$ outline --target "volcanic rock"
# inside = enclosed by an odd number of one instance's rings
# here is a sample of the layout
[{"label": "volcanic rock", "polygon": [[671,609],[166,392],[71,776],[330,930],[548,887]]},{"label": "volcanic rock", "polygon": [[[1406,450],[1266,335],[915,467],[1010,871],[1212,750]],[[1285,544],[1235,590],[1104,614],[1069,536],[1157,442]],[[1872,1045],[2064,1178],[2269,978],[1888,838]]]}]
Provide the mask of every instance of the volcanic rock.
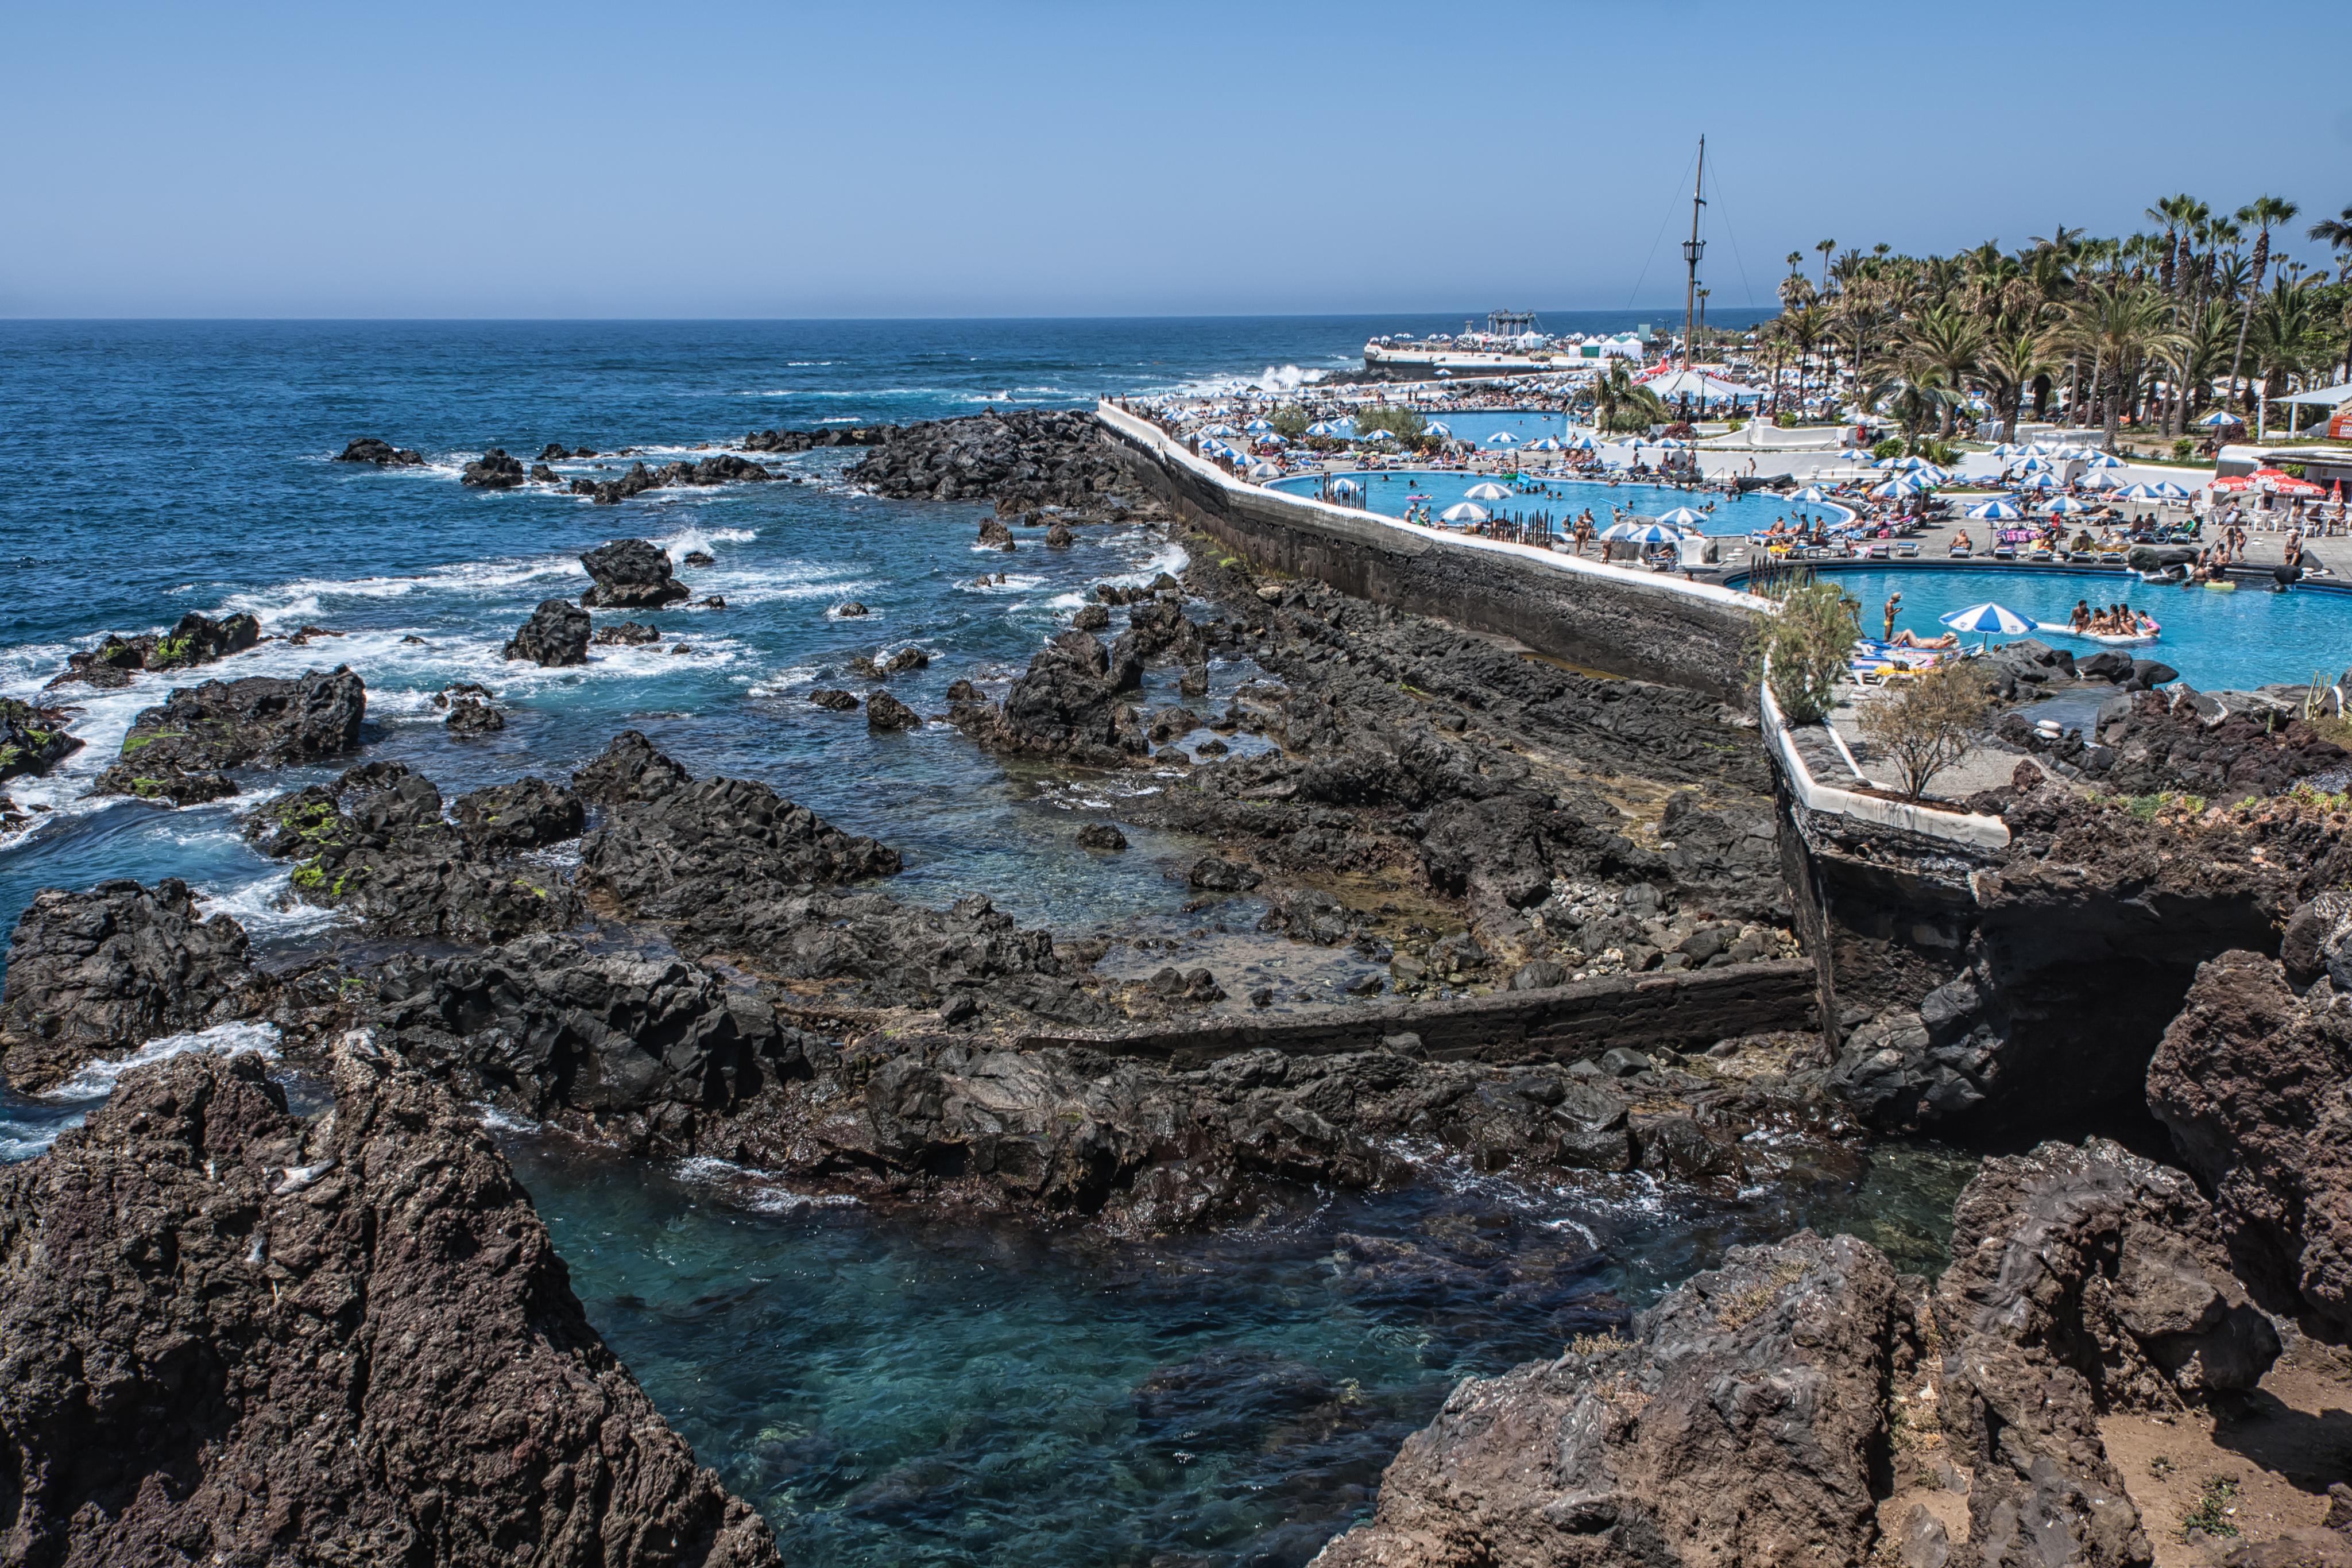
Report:
[{"label": "volcanic rock", "polygon": [[586,612],[564,600],[549,599],[540,602],[530,619],[502,650],[509,660],[527,659],[544,667],[561,667],[586,664],[593,621]]},{"label": "volcanic rock", "polygon": [[618,623],[597,627],[591,640],[596,645],[640,645],[658,643],[663,635],[656,627],[631,621],[625,621]]},{"label": "volcanic rock", "polygon": [[422,465],[425,460],[415,450],[397,448],[380,438],[366,437],[352,440],[334,461],[372,464],[380,467],[391,465]]},{"label": "volcanic rock", "polygon": [[1128,848],[1128,840],[1116,825],[1104,822],[1093,822],[1081,828],[1076,837],[1079,846],[1088,850],[1106,852],[1116,852]]},{"label": "volcanic rock", "polygon": [[855,694],[838,688],[819,688],[812,691],[808,699],[814,705],[836,712],[855,711],[859,706],[859,700]]},{"label": "volcanic rock", "polygon": [[66,732],[67,715],[57,709],[35,706],[14,698],[0,698],[0,781],[22,776],[38,777],[47,773],[55,764],[81,748],[84,742]]},{"label": "volcanic rock", "polygon": [[247,764],[275,766],[320,761],[353,749],[365,712],[364,683],[346,666],[330,673],[310,671],[295,679],[256,676],[173,690],[163,706],[143,710],[136,716],[123,743],[121,759],[102,773],[92,793],[205,798],[207,781],[196,777]]},{"label": "volcanic rock", "polygon": [[468,486],[490,489],[509,489],[520,486],[526,479],[525,465],[501,448],[494,447],[485,452],[481,457],[464,465],[460,482]]},{"label": "volcanic rock", "polygon": [[2298,996],[2279,963],[2249,952],[2228,952],[2201,967],[2179,1015],[2166,1032],[2147,1074],[2148,1108],[2165,1124],[2189,1168],[2212,1191],[2219,1225],[2240,1276],[2263,1307],[2301,1320],[2310,1333],[2338,1343],[2352,1341],[2352,1021],[2332,969],[2347,969],[2348,931],[2339,906],[2324,923],[2328,934],[2298,957],[2318,977]]},{"label": "volcanic rock", "polygon": [[168,878],[149,888],[129,880],[104,881],[88,894],[42,890],[19,919],[9,944],[5,1000],[0,1000],[0,1068],[19,1092],[38,1092],[66,1079],[92,1057],[117,1057],[156,1037],[195,1030],[249,1015],[267,988],[248,963],[247,933],[227,915],[201,917],[186,883]]},{"label": "volcanic rock", "polygon": [[618,733],[604,753],[571,776],[573,792],[585,802],[610,807],[626,802],[655,800],[691,781],[691,774],[683,767],[656,748],[642,733],[633,729]]},{"label": "volcanic rock", "polygon": [[394,761],[353,767],[333,781],[281,796],[259,809],[247,823],[247,833],[267,855],[296,861],[290,886],[301,901],[323,907],[348,907],[380,932],[475,942],[497,942],[531,931],[562,929],[579,919],[580,901],[562,878],[541,867],[505,857],[577,834],[583,812],[568,792],[533,779],[476,792],[457,801],[457,824],[443,820],[441,795],[430,780]]},{"label": "volcanic rock", "polygon": [[903,731],[921,727],[921,716],[887,691],[877,690],[868,695],[866,703],[868,729],[881,731]]},{"label": "volcanic rock", "polygon": [[1321,1566],[1554,1564],[1864,1563],[1875,1542],[1873,1458],[1887,1443],[1885,1385],[1916,1355],[1907,1308],[1885,1259],[1851,1236],[1824,1239],[1807,1230],[1777,1246],[1733,1249],[1722,1268],[1697,1275],[1633,1320],[1632,1337],[1580,1341],[1559,1359],[1458,1385],[1434,1422],[1409,1438],[1385,1474],[1372,1520],[1333,1541],[1317,1561]]},{"label": "volcanic rock", "polygon": [[1117,443],[1090,414],[1074,411],[1020,411],[883,428],[868,455],[846,472],[848,480],[885,497],[949,500],[995,497],[1000,510],[1013,512],[1046,505],[1101,509],[1116,492],[1138,493]]},{"label": "volcanic rock", "polygon": [[331,1115],[298,1119],[257,1058],[188,1054],[126,1075],[113,1100],[43,1155],[0,1171],[0,1435],[11,1476],[12,1556],[53,1563],[351,1563],[634,1564],[646,1568],[768,1568],[780,1563],[768,1527],[695,1459],[587,1322],[545,1228],[487,1132],[438,1089],[391,1065],[362,1040],[336,1052]]},{"label": "volcanic rock", "polygon": [[594,582],[582,596],[582,605],[624,608],[656,608],[690,596],[690,590],[674,579],[672,566],[665,551],[642,538],[626,538],[609,543],[579,558]]},{"label": "volcanic rock", "polygon": [[181,669],[204,664],[253,647],[260,638],[259,622],[251,614],[236,613],[217,622],[193,611],[182,616],[168,634],[144,633],[129,637],[110,633],[94,649],[68,654],[67,670],[52,685],[79,682],[102,687],[118,687],[126,684],[129,671]]},{"label": "volcanic rock", "polygon": [[1140,664],[1130,653],[1116,658],[1092,633],[1076,631],[1062,633],[1034,657],[1026,672],[1013,682],[1003,704],[959,703],[950,709],[950,719],[985,748],[1007,753],[1059,756],[1087,765],[1117,766],[1149,750],[1149,743],[1125,714],[1119,696],[1140,683]]},{"label": "volcanic rock", "polygon": [[487,734],[503,730],[507,720],[499,710],[472,696],[458,699],[452,706],[445,721],[446,728],[457,734]]}]

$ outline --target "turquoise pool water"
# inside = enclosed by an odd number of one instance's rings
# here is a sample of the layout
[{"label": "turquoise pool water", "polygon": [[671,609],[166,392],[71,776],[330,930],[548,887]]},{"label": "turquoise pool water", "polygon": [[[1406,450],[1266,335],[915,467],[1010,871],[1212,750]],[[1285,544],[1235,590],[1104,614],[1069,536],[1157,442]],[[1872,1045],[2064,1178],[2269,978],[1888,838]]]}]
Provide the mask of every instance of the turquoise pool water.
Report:
[{"label": "turquoise pool water", "polygon": [[[1504,500],[1477,502],[1500,518],[1549,513],[1558,528],[1589,507],[1600,528],[1610,524],[1612,506],[1652,517],[1684,506],[1707,514],[1702,531],[1711,536],[1740,536],[1769,527],[1778,518],[1825,517],[1834,522],[1846,515],[1841,507],[1795,507],[1788,497],[1758,493],[1731,498],[1720,493],[1640,484],[1616,485],[1580,480],[1541,482]],[[1469,487],[1496,481],[1492,475],[1424,471],[1355,472],[1343,476],[1363,485],[1369,509],[1385,516],[1402,517],[1411,498],[1426,497],[1438,513],[1463,500]],[[1276,481],[1268,487],[1310,497],[1319,493],[1322,480],[1310,475]]]},{"label": "turquoise pool water", "polygon": [[[2151,586],[2128,574],[2032,567],[2008,570],[1951,570],[1933,568],[1828,569],[1820,574],[1862,601],[1864,628],[1874,635],[1882,629],[1883,604],[1898,589],[1905,599],[1895,624],[1926,637],[1942,632],[1937,617],[1967,606],[1991,601],[2038,622],[2063,622],[2079,599],[2098,606],[2123,601],[2155,617],[2164,629],[2158,643],[2127,651],[2161,660],[2198,689],[2247,689],[2267,684],[2306,682],[2315,671],[2333,680],[2352,663],[2352,593],[2303,588],[2281,595],[2252,582],[2224,593],[2203,589]],[[2104,646],[2085,639],[2044,633],[2045,640],[2084,657]]]}]

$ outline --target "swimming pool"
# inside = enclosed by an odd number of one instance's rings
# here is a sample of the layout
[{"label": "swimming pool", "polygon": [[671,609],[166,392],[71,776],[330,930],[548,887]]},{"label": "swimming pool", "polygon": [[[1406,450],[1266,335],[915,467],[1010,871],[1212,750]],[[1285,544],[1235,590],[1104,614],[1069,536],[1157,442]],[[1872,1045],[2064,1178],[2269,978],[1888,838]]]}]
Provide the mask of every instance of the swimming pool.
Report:
[{"label": "swimming pool", "polygon": [[[1532,483],[1527,492],[1502,500],[1476,502],[1498,518],[1509,519],[1549,513],[1558,531],[1588,507],[1600,528],[1610,525],[1612,506],[1652,517],[1684,506],[1706,514],[1701,531],[1714,536],[1740,536],[1769,527],[1778,518],[1822,517],[1834,523],[1848,515],[1842,507],[1816,506],[1799,508],[1789,497],[1757,492],[1733,498],[1720,493],[1632,483],[1612,485],[1580,479]],[[1363,485],[1368,509],[1385,516],[1402,517],[1410,498],[1425,497],[1435,514],[1461,502],[1471,486],[1498,481],[1489,474],[1408,470],[1404,471],[1352,471],[1341,476]],[[1309,475],[1274,481],[1266,487],[1310,497],[1319,494],[1323,478]]]},{"label": "swimming pool", "polygon": [[[1883,606],[1892,591],[1904,594],[1895,624],[1925,638],[1943,633],[1937,616],[1990,600],[2037,622],[2063,622],[2079,599],[2096,608],[2125,601],[2154,617],[2164,628],[2158,643],[2122,650],[2133,655],[2152,657],[2179,670],[2186,683],[2200,689],[2249,689],[2267,684],[2307,682],[2315,671],[2332,682],[2352,664],[2352,593],[2308,587],[2276,594],[2259,582],[2241,582],[2234,591],[2148,585],[2133,574],[2030,567],[2001,570],[1830,566],[1819,573],[1861,601],[1864,629],[1874,637],[1883,630]],[[2105,646],[2085,639],[2040,632],[2050,644],[2085,657]]]},{"label": "swimming pool", "polygon": [[1446,425],[1456,439],[1484,448],[1488,437],[1499,432],[1510,434],[1521,446],[1547,436],[1564,441],[1590,427],[1576,423],[1563,413],[1553,412],[1492,410],[1451,411],[1429,410],[1427,418]]}]

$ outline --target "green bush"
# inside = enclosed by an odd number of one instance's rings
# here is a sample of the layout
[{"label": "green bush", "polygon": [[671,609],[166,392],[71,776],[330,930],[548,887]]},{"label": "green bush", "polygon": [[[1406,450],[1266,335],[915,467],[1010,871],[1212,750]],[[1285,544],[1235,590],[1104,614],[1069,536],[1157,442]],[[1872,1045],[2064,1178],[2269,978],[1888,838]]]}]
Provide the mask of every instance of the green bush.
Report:
[{"label": "green bush", "polygon": [[1306,409],[1297,404],[1286,404],[1278,408],[1268,417],[1276,433],[1289,440],[1295,441],[1304,436],[1312,421]]},{"label": "green bush", "polygon": [[1792,590],[1781,600],[1779,611],[1757,616],[1750,638],[1751,669],[1768,670],[1770,690],[1782,713],[1791,724],[1811,724],[1824,718],[1833,706],[1836,684],[1845,675],[1853,648],[1860,634],[1859,602],[1832,583],[1816,582]]},{"label": "green bush", "polygon": [[1889,437],[1876,444],[1871,450],[1872,457],[1879,459],[1901,456],[1904,453],[1904,442],[1898,437]]},{"label": "green bush", "polygon": [[1427,419],[1417,411],[1401,407],[1378,407],[1359,412],[1355,416],[1356,428],[1360,434],[1376,430],[1388,430],[1404,441],[1419,440],[1426,432]]},{"label": "green bush", "polygon": [[2171,455],[2174,460],[2179,462],[2186,462],[2193,456],[2195,448],[2194,441],[2187,436],[2174,440],[2171,446]]},{"label": "green bush", "polygon": [[1784,411],[1775,415],[1775,424],[1779,429],[1795,429],[1799,423],[1798,415],[1793,412]]}]

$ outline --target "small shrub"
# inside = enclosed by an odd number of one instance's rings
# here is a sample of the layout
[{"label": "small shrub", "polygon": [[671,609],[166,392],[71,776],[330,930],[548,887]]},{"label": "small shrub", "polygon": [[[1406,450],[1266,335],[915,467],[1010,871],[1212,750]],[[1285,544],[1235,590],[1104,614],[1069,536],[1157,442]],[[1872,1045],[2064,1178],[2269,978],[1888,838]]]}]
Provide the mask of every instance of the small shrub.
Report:
[{"label": "small shrub", "polygon": [[1982,675],[1957,660],[1911,678],[1864,707],[1858,721],[1864,732],[1894,760],[1902,776],[1906,791],[1915,801],[1923,796],[1933,779],[1963,758],[1991,706]]},{"label": "small shrub", "polygon": [[1904,443],[1900,438],[1889,437],[1875,444],[1871,449],[1873,458],[1883,459],[1904,455]]},{"label": "small shrub", "polygon": [[2194,455],[2195,444],[2191,438],[2183,437],[2175,440],[2171,444],[2170,453],[2172,458],[2177,462],[2187,462]]},{"label": "small shrub", "polygon": [[1269,423],[1273,424],[1276,433],[1287,439],[1295,441],[1305,435],[1308,426],[1312,422],[1306,409],[1294,403],[1280,406],[1269,417]]},{"label": "small shrub", "polygon": [[1419,440],[1426,434],[1427,420],[1420,412],[1400,407],[1380,407],[1360,411],[1354,417],[1359,434],[1368,434],[1376,430],[1387,430],[1406,442]]},{"label": "small shrub", "polygon": [[2183,1515],[2178,1533],[2184,1541],[2191,1531],[2200,1531],[2209,1536],[2233,1537],[2240,1533],[2233,1518],[2239,1489],[2239,1482],[2233,1477],[2213,1476],[2208,1478],[2195,1505]]},{"label": "small shrub", "polygon": [[1792,429],[1797,427],[1799,422],[1798,415],[1793,412],[1784,411],[1775,415],[1775,426],[1783,429]]},{"label": "small shrub", "polygon": [[1787,593],[1777,613],[1759,614],[1751,637],[1751,654],[1755,667],[1769,668],[1771,694],[1790,723],[1818,723],[1834,706],[1836,685],[1845,675],[1853,645],[1859,636],[1859,602],[1831,582],[1814,582]]}]

